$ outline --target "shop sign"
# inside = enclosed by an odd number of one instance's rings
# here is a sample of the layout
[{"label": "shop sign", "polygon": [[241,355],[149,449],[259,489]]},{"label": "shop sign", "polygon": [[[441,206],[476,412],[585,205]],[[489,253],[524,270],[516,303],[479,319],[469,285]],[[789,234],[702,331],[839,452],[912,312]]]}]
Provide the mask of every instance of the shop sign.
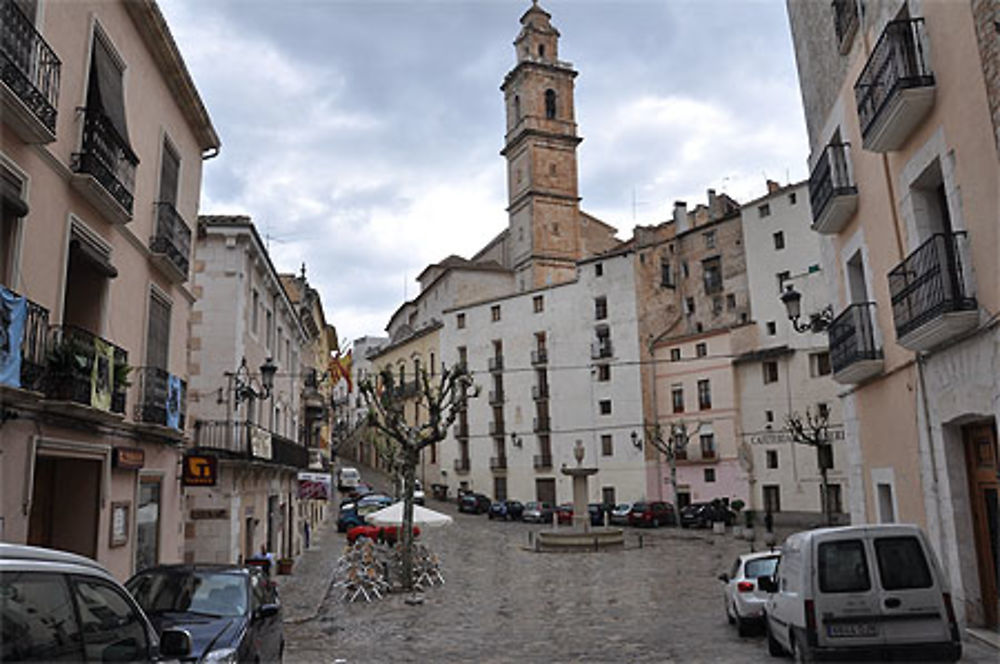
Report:
[{"label": "shop sign", "polygon": [[298,499],[305,499],[329,500],[332,492],[332,478],[330,473],[324,473],[300,472],[298,475]]},{"label": "shop sign", "polygon": [[218,467],[217,456],[202,454],[188,454],[184,457],[182,481],[183,486],[215,486],[218,478]]},{"label": "shop sign", "polygon": [[115,447],[113,451],[113,467],[121,469],[136,470],[144,468],[144,458],[145,454],[143,449],[137,448]]},{"label": "shop sign", "polygon": [[229,517],[229,513],[228,509],[222,508],[217,508],[213,509],[190,509],[190,518],[193,520],[227,520]]},{"label": "shop sign", "polygon": [[258,458],[272,460],[272,443],[271,434],[265,430],[254,427],[250,427],[250,437],[252,456]]}]

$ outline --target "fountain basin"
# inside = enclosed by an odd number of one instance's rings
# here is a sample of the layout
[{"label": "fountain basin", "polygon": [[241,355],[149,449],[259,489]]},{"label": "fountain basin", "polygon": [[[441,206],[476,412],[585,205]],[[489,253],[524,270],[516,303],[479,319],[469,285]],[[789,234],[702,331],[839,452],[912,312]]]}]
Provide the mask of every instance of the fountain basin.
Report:
[{"label": "fountain basin", "polygon": [[589,552],[624,548],[624,532],[623,528],[605,527],[595,527],[585,531],[576,529],[546,530],[536,533],[536,550],[544,552]]}]

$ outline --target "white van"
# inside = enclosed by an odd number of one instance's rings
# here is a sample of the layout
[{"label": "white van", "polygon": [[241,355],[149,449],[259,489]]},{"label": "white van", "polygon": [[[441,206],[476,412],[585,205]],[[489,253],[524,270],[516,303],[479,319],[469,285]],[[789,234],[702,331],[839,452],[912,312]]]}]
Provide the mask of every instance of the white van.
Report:
[{"label": "white van", "polygon": [[801,662],[821,658],[843,658],[891,654],[918,660],[940,659],[954,661],[961,657],[962,647],[951,598],[938,562],[923,532],[915,525],[885,524],[820,529],[796,533],[786,539],[774,577],[758,579],[758,585],[770,593],[765,606],[765,625],[770,655],[794,654]]},{"label": "white van", "polygon": [[361,478],[358,469],[351,467],[345,467],[340,470],[338,477],[338,488],[342,490],[347,489],[352,489],[357,488]]}]

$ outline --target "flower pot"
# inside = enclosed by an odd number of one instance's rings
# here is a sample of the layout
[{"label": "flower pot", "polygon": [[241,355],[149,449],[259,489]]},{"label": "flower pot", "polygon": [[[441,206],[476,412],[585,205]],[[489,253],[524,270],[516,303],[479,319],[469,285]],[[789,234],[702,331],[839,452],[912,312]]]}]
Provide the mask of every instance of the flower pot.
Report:
[{"label": "flower pot", "polygon": [[290,575],[292,571],[294,560],[289,558],[282,558],[277,561],[277,573],[280,575]]}]

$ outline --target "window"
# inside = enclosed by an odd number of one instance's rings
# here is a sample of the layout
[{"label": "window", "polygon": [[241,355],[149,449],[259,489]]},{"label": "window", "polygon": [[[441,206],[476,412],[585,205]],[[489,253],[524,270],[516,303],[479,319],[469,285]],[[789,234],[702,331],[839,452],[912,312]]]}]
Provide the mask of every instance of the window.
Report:
[{"label": "window", "polygon": [[780,487],[777,485],[765,485],[762,487],[765,512],[775,513],[780,512]]},{"label": "window", "polygon": [[554,119],[556,116],[556,92],[552,89],[547,89],[544,94],[545,96],[545,110],[547,119]]},{"label": "window", "polygon": [[283,330],[281,326],[277,326],[276,339],[277,341],[275,351],[275,359],[279,362],[281,362],[282,356],[281,352],[283,345]]},{"label": "window", "polygon": [[491,308],[491,319],[494,323],[501,320],[501,309],[500,305],[492,305]]},{"label": "window", "polygon": [[778,452],[775,450],[766,450],[766,467],[769,469],[776,469],[779,467],[778,462]]},{"label": "window", "polygon": [[595,298],[595,320],[603,320],[607,318],[607,304],[606,297],[601,297]]},{"label": "window", "polygon": [[829,375],[831,371],[830,355],[828,351],[813,353],[809,355],[810,363],[810,376],[817,377]]},{"label": "window", "polygon": [[80,645],[82,640],[68,587],[63,575],[44,573],[11,573],[0,576],[0,607],[8,633],[3,636],[3,656],[6,661],[48,661],[56,659],[84,660]]},{"label": "window", "polygon": [[533,297],[533,309],[534,313],[541,313],[544,309],[544,300],[542,295],[538,295]]},{"label": "window", "polygon": [[22,198],[23,180],[5,166],[0,165],[0,186],[2,186],[2,205],[0,205],[0,283],[13,286],[17,267],[17,241],[20,224],[20,217],[26,216],[29,210],[26,202]]},{"label": "window", "polygon": [[612,412],[612,404],[611,400],[601,400],[599,403],[599,411],[601,415],[610,415]]},{"label": "window", "polygon": [[773,241],[775,250],[783,250],[785,247],[785,240],[784,235],[782,231],[778,231],[773,234]]},{"label": "window", "polygon": [[736,298],[735,294],[726,294],[726,305],[728,310],[734,310],[736,307]]},{"label": "window", "polygon": [[456,325],[458,329],[464,329],[466,325],[466,313],[460,313],[456,315]]},{"label": "window", "polygon": [[507,498],[507,486],[506,477],[498,476],[494,478],[494,498],[499,501],[506,500]]},{"label": "window", "polygon": [[180,158],[168,140],[164,138],[162,150],[159,191],[159,201],[176,207],[179,181]]},{"label": "window", "polygon": [[707,468],[703,470],[704,483],[713,483],[716,481],[715,468]]},{"label": "window", "polygon": [[696,356],[700,358],[707,356],[707,343],[703,342],[696,344]]},{"label": "window", "polygon": [[789,271],[782,271],[776,275],[777,280],[778,284],[778,290],[779,294],[783,292],[784,288],[784,283],[790,279],[791,275]]},{"label": "window", "polygon": [[895,515],[893,491],[893,486],[888,483],[877,483],[877,496],[879,512],[879,523],[891,523],[895,522]]},{"label": "window", "polygon": [[870,590],[871,585],[864,546],[860,539],[822,542],[817,549],[819,585],[822,592],[833,593],[861,592]]},{"label": "window", "polygon": [[700,435],[700,447],[702,459],[714,459],[716,456],[716,452],[714,438],[714,433],[706,433]]},{"label": "window", "polygon": [[771,336],[776,335],[776,321],[767,321],[766,326],[767,334]]},{"label": "window", "polygon": [[251,329],[254,335],[258,335],[259,311],[259,293],[255,288],[252,292],[252,301],[251,324]]},{"label": "window", "polygon": [[882,588],[887,591],[926,588],[933,586],[933,579],[919,540],[911,536],[902,536],[898,537],[880,537],[875,539],[874,543]]},{"label": "window", "polygon": [[610,331],[608,327],[603,325],[595,328],[596,338],[596,345],[594,349],[597,357],[602,358],[610,357],[613,353],[610,338]]},{"label": "window", "polygon": [[84,639],[85,659],[89,661],[136,661],[149,659],[146,628],[139,615],[117,589],[105,582],[94,579],[76,577],[73,582],[78,598],[77,605]]},{"label": "window", "polygon": [[159,544],[161,489],[161,479],[150,477],[141,477],[139,485],[139,494],[136,515],[136,532],[135,569],[139,570],[149,568],[159,563]]},{"label": "window", "polygon": [[602,456],[613,456],[613,449],[612,436],[608,434],[602,434],[601,437],[601,442]]},{"label": "window", "polygon": [[715,231],[708,231],[703,234],[706,249],[711,249],[715,248],[716,244],[716,238]]},{"label": "window", "polygon": [[171,308],[170,302],[151,291],[149,302],[146,354],[146,366],[164,370],[168,369]]},{"label": "window", "polygon": [[766,361],[762,363],[763,371],[763,380],[764,384],[770,384],[778,381],[778,366],[776,361]]},{"label": "window", "polygon": [[830,414],[828,404],[821,402],[817,404],[817,412],[819,417],[825,420],[828,420]]},{"label": "window", "polygon": [[270,351],[273,345],[273,313],[267,309],[265,318],[266,330],[266,348]]},{"label": "window", "polygon": [[610,381],[611,373],[611,366],[608,364],[601,364],[597,366],[597,380],[600,382],[605,382]]},{"label": "window", "polygon": [[765,410],[765,421],[768,423],[773,423],[774,421],[774,414],[772,410]]},{"label": "window", "polygon": [[689,316],[695,313],[695,301],[693,297],[687,297],[685,302],[686,306],[686,312]]},{"label": "window", "polygon": [[717,316],[721,314],[723,310],[723,301],[721,297],[714,297],[712,301],[712,307],[713,315]]},{"label": "window", "polygon": [[436,360],[435,353],[431,351],[429,358],[429,364],[430,376],[436,376]]},{"label": "window", "polygon": [[704,410],[712,408],[710,381],[708,379],[698,380],[697,387],[698,385],[698,395],[699,409]]},{"label": "window", "polygon": [[681,361],[681,348],[671,348],[670,351],[670,361]]},{"label": "window", "polygon": [[766,203],[758,206],[758,213],[760,218],[766,217],[770,215],[770,205]]},{"label": "window", "polygon": [[674,286],[670,262],[665,260],[661,260],[660,270],[661,286],[664,287],[674,288]]},{"label": "window", "polygon": [[721,292],[723,288],[721,264],[721,257],[714,257],[702,261],[703,276],[705,293],[710,294]]},{"label": "window", "polygon": [[605,505],[616,505],[616,496],[615,487],[602,487],[602,503]]},{"label": "window", "polygon": [[519,96],[515,95],[514,100],[514,113],[515,121],[520,120],[521,114],[521,109],[520,100]]},{"label": "window", "polygon": [[680,413],[684,412],[684,405],[683,386],[674,386],[672,389],[672,397],[673,413]]},{"label": "window", "polygon": [[467,347],[462,346],[457,348],[458,361],[460,365],[467,366]]},{"label": "window", "polygon": [[601,263],[596,263],[595,266],[595,276],[598,277],[602,277],[603,275],[603,264]]},{"label": "window", "polygon": [[689,276],[689,267],[687,261],[683,261],[681,265],[682,269],[682,274],[684,278],[688,278]]},{"label": "window", "polygon": [[[127,159],[135,159],[129,144],[123,90],[121,60],[99,32],[95,29],[86,106],[86,115],[97,116],[99,124],[109,123],[124,145],[105,148],[114,162],[105,166],[111,166],[112,172]],[[132,181],[122,183],[130,192],[132,188]],[[129,155],[123,159],[119,152]],[[106,140],[111,136],[100,136]],[[85,135],[84,141],[86,145],[88,139]],[[103,129],[96,132],[103,134]],[[96,141],[99,137],[91,137]]]},{"label": "window", "polygon": [[797,197],[796,192],[791,192],[788,196],[789,204],[794,206],[797,202]]}]

